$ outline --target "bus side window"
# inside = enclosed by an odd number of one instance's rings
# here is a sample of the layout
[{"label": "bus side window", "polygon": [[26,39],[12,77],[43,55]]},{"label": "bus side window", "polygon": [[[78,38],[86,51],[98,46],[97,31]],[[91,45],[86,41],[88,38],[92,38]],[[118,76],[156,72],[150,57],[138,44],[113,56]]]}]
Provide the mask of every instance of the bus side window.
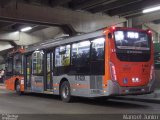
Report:
[{"label": "bus side window", "polygon": [[32,73],[35,75],[43,75],[44,70],[43,69],[44,56],[44,52],[42,51],[35,51],[32,55],[32,66],[33,68]]},{"label": "bus side window", "polygon": [[70,64],[70,45],[64,45],[66,46],[61,46],[56,48],[55,51],[55,66],[58,67],[65,66],[69,66]]},{"label": "bus side window", "polygon": [[90,41],[86,40],[88,41],[84,41],[77,43],[72,44],[72,71],[73,73],[82,74],[88,74],[90,71],[89,67],[90,53],[90,43],[91,45]]},{"label": "bus side window", "polygon": [[97,38],[91,41],[92,45],[91,46],[91,74],[96,74],[100,75],[104,74],[104,46],[105,38],[103,37],[99,37],[101,38]]}]

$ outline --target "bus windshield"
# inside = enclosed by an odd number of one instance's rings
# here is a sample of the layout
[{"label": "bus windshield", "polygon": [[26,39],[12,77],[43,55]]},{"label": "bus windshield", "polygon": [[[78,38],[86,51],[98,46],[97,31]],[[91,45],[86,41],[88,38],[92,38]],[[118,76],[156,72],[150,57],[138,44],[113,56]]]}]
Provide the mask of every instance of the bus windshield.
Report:
[{"label": "bus windshield", "polygon": [[150,45],[149,38],[147,34],[148,33],[143,32],[129,31],[121,30],[116,31],[114,32],[115,38],[116,47],[119,49],[125,49],[140,50],[150,50]]}]

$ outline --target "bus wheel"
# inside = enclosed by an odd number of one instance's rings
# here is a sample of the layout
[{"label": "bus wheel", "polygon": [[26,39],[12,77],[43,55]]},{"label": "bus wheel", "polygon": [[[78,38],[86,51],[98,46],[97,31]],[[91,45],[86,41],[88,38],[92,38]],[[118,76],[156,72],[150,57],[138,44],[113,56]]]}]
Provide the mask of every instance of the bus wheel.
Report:
[{"label": "bus wheel", "polygon": [[65,81],[61,84],[60,89],[60,93],[62,101],[67,102],[71,102],[71,93],[70,86],[68,81]]},{"label": "bus wheel", "polygon": [[18,81],[16,81],[16,87],[15,85],[16,88],[15,89],[17,94],[21,95],[22,93],[20,89],[20,82]]}]

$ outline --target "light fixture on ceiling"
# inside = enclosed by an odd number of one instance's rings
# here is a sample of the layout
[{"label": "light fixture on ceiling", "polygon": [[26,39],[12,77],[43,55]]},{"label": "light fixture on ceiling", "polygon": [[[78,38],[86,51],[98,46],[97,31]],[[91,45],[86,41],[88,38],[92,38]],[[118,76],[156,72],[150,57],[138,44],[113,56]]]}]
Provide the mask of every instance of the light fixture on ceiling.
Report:
[{"label": "light fixture on ceiling", "polygon": [[158,6],[154,7],[145,9],[141,12],[146,13],[157,11],[160,10],[160,6]]},{"label": "light fixture on ceiling", "polygon": [[29,26],[27,27],[25,27],[19,30],[22,32],[25,32],[31,30],[33,28]]}]

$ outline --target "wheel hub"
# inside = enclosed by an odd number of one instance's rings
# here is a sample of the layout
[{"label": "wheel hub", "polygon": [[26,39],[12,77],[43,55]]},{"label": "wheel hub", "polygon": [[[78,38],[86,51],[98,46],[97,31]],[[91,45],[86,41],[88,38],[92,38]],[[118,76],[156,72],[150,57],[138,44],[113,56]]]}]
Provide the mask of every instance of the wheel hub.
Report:
[{"label": "wheel hub", "polygon": [[66,86],[64,86],[62,92],[63,98],[67,98],[69,94],[69,88]]}]

